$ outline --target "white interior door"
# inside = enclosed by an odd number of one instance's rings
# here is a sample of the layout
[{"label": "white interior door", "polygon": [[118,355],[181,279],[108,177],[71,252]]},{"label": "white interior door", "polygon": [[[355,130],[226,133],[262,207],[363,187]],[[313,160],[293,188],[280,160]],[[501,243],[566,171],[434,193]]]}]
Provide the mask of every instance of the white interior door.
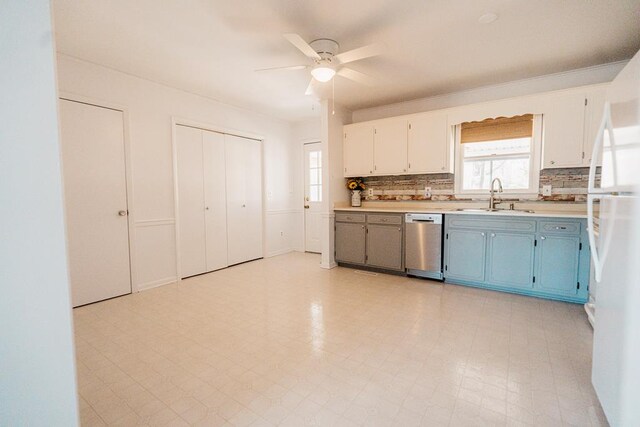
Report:
[{"label": "white interior door", "polygon": [[226,205],[226,178],[224,134],[208,131],[202,131],[204,175],[204,191],[206,246],[206,271],[212,271],[228,266],[227,257],[227,228]]},{"label": "white interior door", "polygon": [[180,274],[182,278],[207,272],[206,253],[205,209],[204,194],[204,175],[202,130],[185,126],[176,126],[177,175],[178,183],[178,209],[180,257]]},{"label": "white interior door", "polygon": [[320,234],[321,226],[321,219],[320,215],[322,202],[322,179],[323,157],[320,143],[304,144],[305,195],[305,200],[304,205],[305,211],[305,251],[319,253],[321,252]]},{"label": "white interior door", "polygon": [[263,257],[262,248],[262,197],[261,142],[254,140],[225,134],[227,217],[227,231],[228,263],[231,265]]},{"label": "white interior door", "polygon": [[131,293],[128,217],[124,137],[124,117],[122,111],[66,100],[60,100],[60,117],[68,255],[73,307]]}]

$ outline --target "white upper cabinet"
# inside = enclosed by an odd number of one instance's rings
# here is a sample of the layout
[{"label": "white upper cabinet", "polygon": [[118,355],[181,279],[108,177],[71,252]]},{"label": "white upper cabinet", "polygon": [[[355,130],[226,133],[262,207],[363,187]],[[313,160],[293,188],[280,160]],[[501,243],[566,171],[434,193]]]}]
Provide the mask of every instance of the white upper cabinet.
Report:
[{"label": "white upper cabinet", "polygon": [[353,124],[344,126],[343,154],[344,172],[345,177],[367,176],[373,174],[374,164],[374,127],[372,122]]},{"label": "white upper cabinet", "polygon": [[546,106],[543,116],[544,135],[543,140],[543,168],[554,168],[577,167],[583,166],[583,161],[585,110],[585,93],[581,92],[567,92],[549,95],[545,100]]},{"label": "white upper cabinet", "polygon": [[446,173],[452,173],[452,163],[451,142],[449,136],[447,118],[447,113],[437,111],[436,112],[417,115],[410,117],[408,122],[409,126],[408,133],[408,173],[415,174]]},{"label": "white upper cabinet", "polygon": [[376,175],[390,175],[407,173],[407,120],[400,118],[376,121],[374,127],[374,169],[373,173]]},{"label": "white upper cabinet", "polygon": [[[599,129],[604,111],[604,107],[606,96],[606,86],[598,86],[587,92],[587,102],[585,116],[585,130],[584,153],[583,166],[590,166],[594,142]],[[601,165],[602,161],[600,157],[597,162],[597,165]]]}]

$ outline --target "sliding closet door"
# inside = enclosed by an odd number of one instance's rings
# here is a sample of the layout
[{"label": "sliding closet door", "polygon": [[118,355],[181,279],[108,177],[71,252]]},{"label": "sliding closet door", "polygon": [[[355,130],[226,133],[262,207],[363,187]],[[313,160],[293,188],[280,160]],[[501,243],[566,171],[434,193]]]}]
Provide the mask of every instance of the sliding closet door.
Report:
[{"label": "sliding closet door", "polygon": [[230,265],[263,257],[262,250],[262,181],[261,158],[261,143],[255,140],[228,135],[225,135],[226,165],[227,215],[228,261]]},{"label": "sliding closet door", "polygon": [[179,236],[181,276],[186,277],[207,272],[206,257],[206,247],[204,185],[204,176],[202,130],[184,126],[176,126],[176,137],[178,184]]},{"label": "sliding closet door", "polygon": [[213,271],[227,266],[227,225],[225,176],[225,147],[224,134],[207,131],[202,131],[204,174],[204,196],[206,240],[206,271]]}]

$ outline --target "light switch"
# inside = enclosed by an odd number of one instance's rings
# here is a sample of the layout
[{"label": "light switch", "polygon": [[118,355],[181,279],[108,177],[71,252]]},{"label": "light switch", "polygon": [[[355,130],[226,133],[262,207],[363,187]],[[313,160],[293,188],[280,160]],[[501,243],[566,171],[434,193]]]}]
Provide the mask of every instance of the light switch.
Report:
[{"label": "light switch", "polygon": [[542,195],[545,196],[551,196],[552,194],[552,186],[550,185],[544,185],[542,189]]},{"label": "light switch", "polygon": [[370,188],[369,187],[367,195],[369,196],[373,196],[373,190],[374,189]]},{"label": "light switch", "polygon": [[429,198],[432,196],[432,188],[430,187],[425,187],[424,192],[424,197]]}]

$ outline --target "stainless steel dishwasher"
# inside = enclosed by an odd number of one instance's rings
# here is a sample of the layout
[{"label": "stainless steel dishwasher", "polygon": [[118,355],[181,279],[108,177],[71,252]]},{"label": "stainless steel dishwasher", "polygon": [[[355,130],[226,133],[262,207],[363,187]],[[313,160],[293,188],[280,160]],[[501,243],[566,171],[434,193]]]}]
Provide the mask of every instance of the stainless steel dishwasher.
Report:
[{"label": "stainless steel dishwasher", "polygon": [[408,213],[405,216],[405,266],[407,274],[427,278],[438,279],[443,280],[442,265],[442,252],[443,214],[436,214]]}]

